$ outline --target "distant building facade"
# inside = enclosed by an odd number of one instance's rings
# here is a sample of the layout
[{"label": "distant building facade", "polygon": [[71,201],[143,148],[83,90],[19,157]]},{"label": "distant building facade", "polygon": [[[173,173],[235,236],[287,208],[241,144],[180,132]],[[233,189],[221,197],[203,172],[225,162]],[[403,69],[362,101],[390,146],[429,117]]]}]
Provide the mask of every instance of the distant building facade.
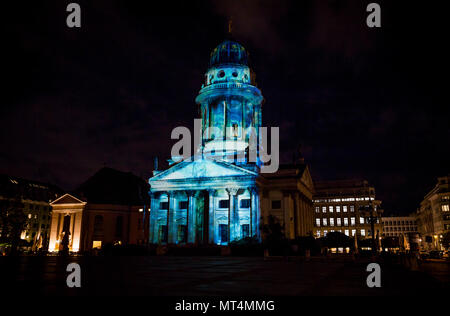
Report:
[{"label": "distant building facade", "polygon": [[51,207],[50,202],[60,196],[63,191],[54,185],[6,175],[0,175],[0,210],[2,218],[0,224],[0,235],[3,240],[10,240],[10,235],[15,228],[10,225],[8,218],[14,216],[16,221],[20,215],[15,212],[22,213],[24,224],[20,233],[20,239],[26,242],[28,249],[34,251],[42,248],[46,249],[48,246],[51,217]]},{"label": "distant building facade", "polygon": [[371,236],[371,225],[368,220],[366,215],[362,209],[367,207],[372,203],[375,210],[374,214],[377,218],[375,225],[375,238],[377,234],[381,237],[382,230],[380,206],[382,201],[376,199],[374,186],[370,186],[366,180],[337,180],[335,181],[320,181],[314,182],[314,187],[315,191],[313,200],[314,214],[314,235],[317,237],[324,237],[329,232],[337,231],[351,237],[356,235],[360,237],[366,238]]},{"label": "distant building facade", "polygon": [[72,252],[83,252],[108,245],[119,245],[142,244],[147,242],[149,205],[148,192],[149,188],[147,183],[140,178],[131,174],[108,168],[103,168],[83,184],[72,194],[67,193],[50,203],[53,209],[50,238],[49,251],[56,252],[63,250],[65,237],[67,241],[68,250]]},{"label": "distant building facade", "polygon": [[418,230],[421,236],[421,248],[425,250],[439,250],[443,249],[442,242],[443,235],[450,232],[450,181],[450,175],[442,177],[439,177],[435,186],[431,191],[427,193],[421,203],[416,215],[417,220]]},{"label": "distant building facade", "polygon": [[393,217],[383,217],[381,218],[383,230],[383,237],[400,237],[401,235],[406,236],[410,234],[418,234],[416,219],[417,218],[409,216],[403,217],[397,217],[391,216]]}]

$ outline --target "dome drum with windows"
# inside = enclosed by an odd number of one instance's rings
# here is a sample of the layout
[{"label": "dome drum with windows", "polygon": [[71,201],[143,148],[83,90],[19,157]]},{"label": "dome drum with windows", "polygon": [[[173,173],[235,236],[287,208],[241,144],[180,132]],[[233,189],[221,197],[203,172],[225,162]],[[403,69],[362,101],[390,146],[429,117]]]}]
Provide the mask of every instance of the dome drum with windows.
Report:
[{"label": "dome drum with windows", "polygon": [[248,65],[248,53],[242,45],[234,41],[226,40],[220,44],[212,51],[208,69],[205,75],[205,81],[195,101],[199,106],[202,119],[202,125],[204,148],[206,154],[220,155],[227,156],[247,149],[251,130],[255,127],[257,134],[261,125],[261,109],[263,98],[261,92],[256,86],[253,73]]}]

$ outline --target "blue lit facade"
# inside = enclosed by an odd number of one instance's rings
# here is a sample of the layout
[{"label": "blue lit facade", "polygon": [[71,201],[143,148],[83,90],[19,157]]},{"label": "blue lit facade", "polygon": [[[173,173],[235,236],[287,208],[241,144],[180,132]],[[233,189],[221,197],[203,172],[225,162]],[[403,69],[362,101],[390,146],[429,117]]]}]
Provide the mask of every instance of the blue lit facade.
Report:
[{"label": "blue lit facade", "polygon": [[250,236],[261,238],[259,227],[261,215],[258,183],[260,161],[249,162],[248,150],[251,137],[258,137],[258,132],[261,125],[261,108],[263,101],[263,96],[255,84],[254,75],[248,65],[248,55],[244,47],[237,42],[226,40],[213,50],[203,84],[196,99],[202,120],[202,148],[196,154],[196,159],[187,159],[170,165],[168,169],[163,171],[154,171],[153,177],[149,179],[151,200],[150,233],[150,243],[176,244],[197,243],[226,245],[231,241]]}]

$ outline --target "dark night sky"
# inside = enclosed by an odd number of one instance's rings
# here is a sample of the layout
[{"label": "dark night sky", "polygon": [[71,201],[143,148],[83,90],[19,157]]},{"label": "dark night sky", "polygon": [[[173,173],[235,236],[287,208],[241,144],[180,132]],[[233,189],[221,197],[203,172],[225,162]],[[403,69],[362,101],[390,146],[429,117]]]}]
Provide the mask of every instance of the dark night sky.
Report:
[{"label": "dark night sky", "polygon": [[2,86],[0,172],[56,184],[70,191],[104,165],[148,177],[153,169],[153,157],[169,158],[171,145],[170,132],[176,126],[192,126],[197,113],[194,99],[202,83],[211,50],[225,38],[228,17],[233,15],[233,36],[248,49],[258,84],[266,100],[263,110],[263,126],[280,126],[282,161],[289,162],[299,142],[314,179],[366,178],[374,185],[387,213],[407,214],[415,210],[425,193],[434,185],[437,177],[449,173],[449,108],[446,94],[448,90],[448,51],[443,44],[448,41],[447,12],[440,2],[414,5],[409,1],[378,1],[382,9],[382,29],[370,29],[365,25],[367,1],[316,1],[183,1],[157,5],[151,1],[130,4],[124,1],[78,1],[82,8],[82,29],[68,29],[65,24],[67,1],[42,1],[3,7],[2,21],[7,34],[3,39],[4,65]]}]

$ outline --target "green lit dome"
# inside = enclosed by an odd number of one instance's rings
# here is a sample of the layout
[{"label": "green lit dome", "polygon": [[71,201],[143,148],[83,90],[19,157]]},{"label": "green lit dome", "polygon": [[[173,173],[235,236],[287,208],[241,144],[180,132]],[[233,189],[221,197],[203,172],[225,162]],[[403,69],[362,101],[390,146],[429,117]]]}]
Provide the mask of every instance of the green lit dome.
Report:
[{"label": "green lit dome", "polygon": [[235,64],[248,66],[248,55],[244,47],[240,44],[234,41],[226,40],[220,44],[212,51],[209,64],[209,67],[225,64]]}]

